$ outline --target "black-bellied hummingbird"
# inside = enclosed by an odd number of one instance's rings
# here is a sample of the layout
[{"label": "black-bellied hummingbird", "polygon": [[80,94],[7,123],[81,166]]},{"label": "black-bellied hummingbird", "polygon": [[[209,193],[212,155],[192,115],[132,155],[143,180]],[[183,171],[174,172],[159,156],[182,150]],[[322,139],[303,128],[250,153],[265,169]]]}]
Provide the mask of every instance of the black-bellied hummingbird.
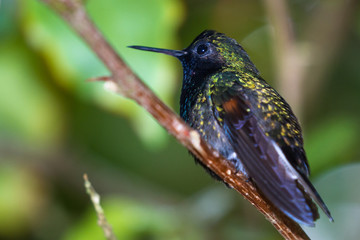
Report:
[{"label": "black-bellied hummingbird", "polygon": [[[319,216],[314,200],[318,204],[332,222],[333,219],[327,207],[309,180],[309,167],[303,146],[303,139],[301,129],[297,119],[286,101],[261,77],[259,72],[243,48],[235,40],[217,32],[208,30],[203,32],[184,50],[173,50],[136,46],[129,46],[136,49],[162,53],[176,57],[181,61],[184,74],[180,102],[180,115],[190,126],[198,131],[203,139],[232,163],[238,171],[244,173],[273,204],[291,218],[301,224],[314,227],[314,222]],[[213,176],[219,178],[215,173],[207,169]]]}]

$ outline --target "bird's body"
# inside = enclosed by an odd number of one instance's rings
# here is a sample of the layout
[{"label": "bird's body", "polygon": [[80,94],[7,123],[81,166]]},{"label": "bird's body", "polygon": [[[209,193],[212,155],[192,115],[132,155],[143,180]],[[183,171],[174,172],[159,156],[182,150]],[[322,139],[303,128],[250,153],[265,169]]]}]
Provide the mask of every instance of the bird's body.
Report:
[{"label": "bird's body", "polygon": [[[309,168],[303,147],[303,140],[299,124],[289,105],[270,85],[265,82],[243,48],[234,40],[220,33],[213,31],[204,31],[193,42],[190,46],[182,51],[170,50],[133,46],[138,49],[165,53],[177,57],[182,63],[184,71],[184,76],[180,102],[180,115],[190,126],[198,131],[203,139],[233,164],[240,171],[253,181],[263,194],[277,207],[289,216],[298,222],[310,226],[314,226],[314,222],[319,216],[316,206],[311,199],[315,200],[332,221],[330,213],[317,192],[309,181]],[[214,176],[218,178],[211,170],[207,169]]]}]

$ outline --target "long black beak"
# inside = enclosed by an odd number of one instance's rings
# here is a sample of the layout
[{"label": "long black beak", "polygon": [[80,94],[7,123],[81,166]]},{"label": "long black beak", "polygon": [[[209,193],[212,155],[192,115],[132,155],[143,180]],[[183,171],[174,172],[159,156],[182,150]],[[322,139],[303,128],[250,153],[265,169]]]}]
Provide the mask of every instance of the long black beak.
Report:
[{"label": "long black beak", "polygon": [[172,56],[179,58],[187,54],[187,52],[186,51],[178,50],[173,50],[157,48],[148,47],[140,46],[129,46],[127,47],[132,48],[140,50],[155,52],[166,54]]}]

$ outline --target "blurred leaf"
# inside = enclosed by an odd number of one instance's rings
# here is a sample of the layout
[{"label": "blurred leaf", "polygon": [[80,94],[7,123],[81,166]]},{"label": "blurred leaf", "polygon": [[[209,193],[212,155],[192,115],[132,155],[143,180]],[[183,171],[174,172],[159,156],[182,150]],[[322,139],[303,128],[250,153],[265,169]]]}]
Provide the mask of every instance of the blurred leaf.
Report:
[{"label": "blurred leaf", "polygon": [[305,137],[305,147],[310,164],[311,170],[314,173],[323,169],[326,169],[337,164],[344,163],[345,159],[349,159],[349,153],[351,155],[358,139],[359,127],[355,120],[350,117],[342,116],[334,116],[331,118],[325,118],[323,122],[313,127]]},{"label": "blurred leaf", "polygon": [[360,14],[358,14],[354,17],[356,17],[355,26],[355,32],[357,35],[359,39],[360,37]]},{"label": "blurred leaf", "polygon": [[[120,197],[116,198],[106,198],[101,204],[104,209],[106,217],[118,239],[134,240],[141,239],[180,239],[203,239],[197,229],[193,227],[190,222],[186,223],[181,218],[181,213],[172,211],[171,207],[161,207],[140,202],[129,199],[125,199]],[[64,238],[65,240],[88,239],[102,239],[104,235],[101,228],[97,226],[95,212],[91,207],[86,216],[67,233]]]},{"label": "blurred leaf", "polygon": [[[22,24],[25,33],[31,44],[41,52],[50,64],[49,69],[60,85],[74,94],[90,101],[94,101],[103,107],[111,111],[129,116],[135,121],[137,133],[153,147],[162,142],[167,135],[158,124],[154,122],[148,114],[143,114],[144,110],[136,106],[134,102],[129,101],[109,93],[97,84],[87,83],[85,79],[109,74],[102,64],[77,36],[66,26],[64,22],[42,4],[34,0],[22,1],[23,19]],[[135,51],[125,48],[129,45],[140,44],[163,47],[167,47],[173,42],[176,35],[176,29],[182,20],[183,8],[179,0],[140,0],[136,1],[130,0],[109,0],[107,1],[87,1],[87,7],[92,17],[109,41],[121,54],[146,83],[150,85],[160,97],[169,102],[175,91],[175,61],[166,56]],[[138,128],[138,123],[145,128]]]},{"label": "blurred leaf", "polygon": [[248,53],[251,59],[257,67],[260,72],[262,77],[268,82],[272,85],[271,78],[272,80],[274,66],[273,61],[270,61],[272,53],[270,43],[270,38],[271,28],[267,25],[259,27],[245,37],[241,43],[245,49]]},{"label": "blurred leaf", "polygon": [[238,204],[236,196],[236,193],[230,191],[222,185],[214,185],[216,187],[206,188],[191,198],[190,205],[186,207],[190,209],[191,219],[197,219],[204,224],[209,225],[219,222],[231,211],[234,210],[234,205]]},{"label": "blurred leaf", "polygon": [[335,221],[334,223],[330,223],[323,213],[321,217],[318,221],[315,228],[305,228],[311,239],[320,239],[335,240],[339,239],[354,240],[359,239],[360,231],[359,225],[360,219],[360,191],[358,191],[358,184],[360,181],[360,163],[355,164],[350,164],[333,170],[323,175],[314,182],[316,187],[319,191],[330,210]]},{"label": "blurred leaf", "polygon": [[16,31],[16,27],[12,24],[14,22],[16,18],[16,13],[15,15],[16,9],[16,1],[8,0],[2,0],[4,1],[0,1],[0,40],[4,37],[8,37],[10,34],[10,36]]},{"label": "blurred leaf", "polygon": [[[1,192],[0,197],[0,236],[19,236],[31,226],[36,225],[36,222],[41,214],[47,199],[44,191],[43,190],[43,185],[37,177],[31,172],[22,166],[18,165],[12,165],[2,164],[0,170],[0,188]],[[0,159],[0,161],[4,161],[6,159]]]},{"label": "blurred leaf", "polygon": [[57,100],[46,85],[42,82],[44,79],[44,75],[38,71],[38,66],[34,57],[19,41],[4,42],[0,47],[0,74],[3,81],[0,90],[0,124],[1,138],[21,140],[34,146],[38,146],[45,148],[54,145],[62,134],[62,128],[63,124],[61,116],[61,108]]}]

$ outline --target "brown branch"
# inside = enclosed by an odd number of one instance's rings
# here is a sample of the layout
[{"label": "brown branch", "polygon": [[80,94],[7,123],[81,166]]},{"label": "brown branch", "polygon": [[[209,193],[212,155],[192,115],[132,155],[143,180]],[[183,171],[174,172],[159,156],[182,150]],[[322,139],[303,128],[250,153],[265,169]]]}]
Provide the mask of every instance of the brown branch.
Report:
[{"label": "brown branch", "polygon": [[314,101],[320,90],[330,66],[335,58],[341,44],[349,32],[350,23],[354,19],[356,12],[360,4],[359,0],[354,0],[342,1],[344,0],[325,1],[314,11],[313,16],[310,16],[305,28],[305,38],[301,41],[295,38],[286,0],[263,0],[269,19],[274,31],[274,50],[276,61],[276,78],[278,82],[280,92],[290,104],[301,122],[304,106],[308,110],[316,106],[316,101]]},{"label": "brown branch", "polygon": [[115,51],[106,41],[88,17],[84,8],[79,0],[42,0],[55,10],[58,14],[64,18],[69,24],[83,39],[97,55],[111,72],[112,78],[104,78],[113,83],[114,90],[127,97],[132,99],[145,109],[172,135],[208,167],[220,177],[228,184],[240,193],[266,217],[285,239],[309,239],[299,225],[278,210],[265,200],[251,183],[246,181],[246,179],[241,173],[237,173],[232,165],[223,157],[217,152],[210,148],[205,141],[202,140],[197,132],[185,124],[177,115],[155,96],[153,92],[129,69],[120,57]]},{"label": "brown branch", "polygon": [[325,76],[332,72],[331,66],[338,55],[342,45],[348,36],[352,26],[356,21],[356,14],[360,6],[360,1],[356,0],[348,0],[346,1],[340,0],[334,1],[324,1],[312,15],[305,29],[305,39],[308,41],[309,49],[308,63],[306,67],[306,72],[304,76],[304,86],[306,86],[306,90],[304,94],[307,111],[311,110],[315,110],[318,105],[317,102],[317,98],[322,95],[318,93],[323,90],[323,86],[327,78]]}]

